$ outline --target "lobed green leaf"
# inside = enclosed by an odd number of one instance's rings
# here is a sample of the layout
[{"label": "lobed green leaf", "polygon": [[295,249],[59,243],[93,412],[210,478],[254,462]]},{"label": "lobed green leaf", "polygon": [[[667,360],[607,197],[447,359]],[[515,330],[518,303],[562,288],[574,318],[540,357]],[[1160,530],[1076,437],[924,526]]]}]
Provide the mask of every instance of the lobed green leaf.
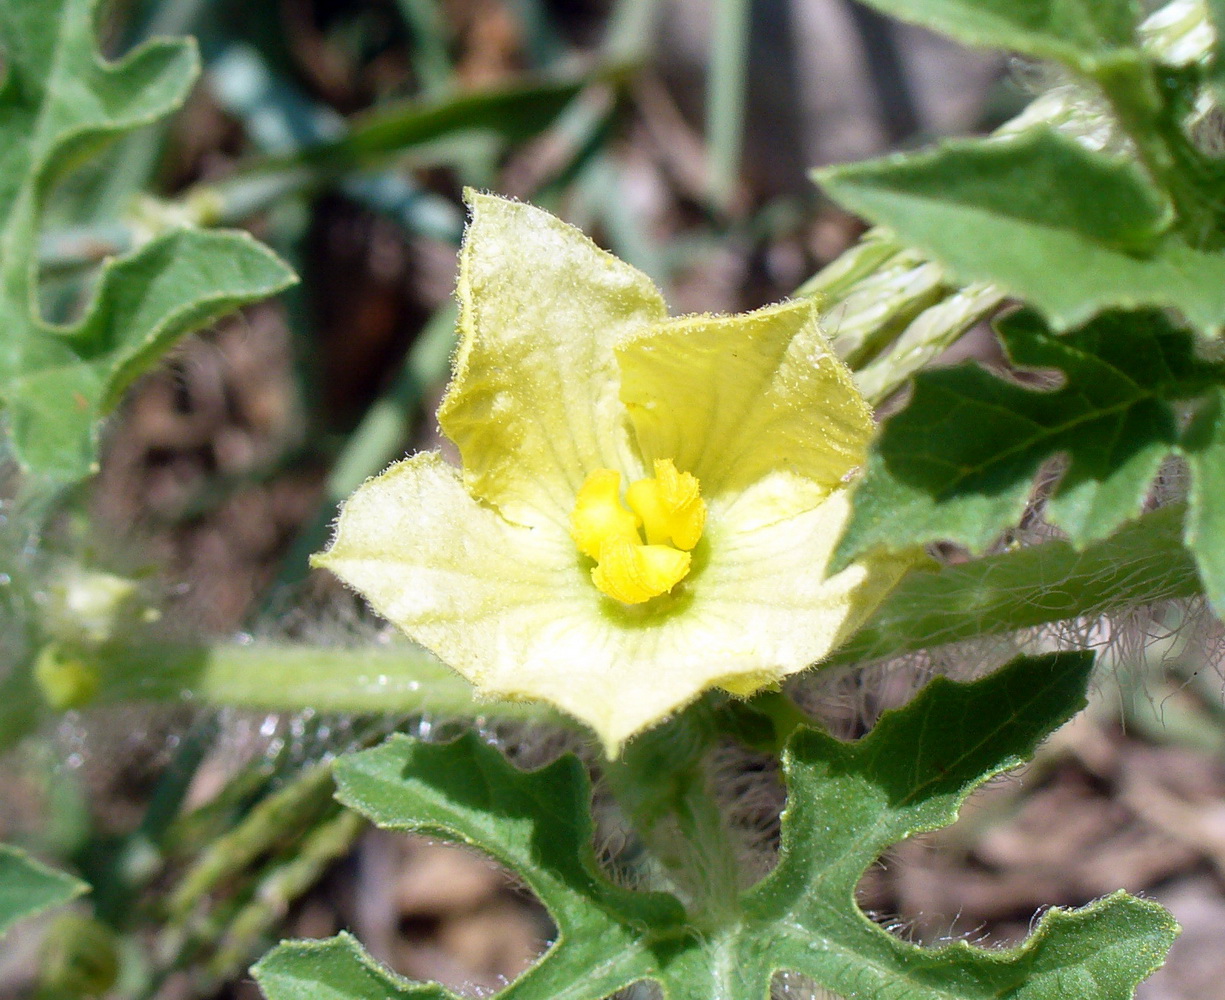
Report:
[{"label": "lobed green leaf", "polygon": [[856,191],[891,193],[900,188],[916,202],[935,202],[977,210],[1041,229],[1063,229],[1094,243],[1124,251],[1140,252],[1152,248],[1169,223],[1169,212],[1142,174],[1131,163],[1096,152],[1059,132],[1045,128],[1035,128],[1003,139],[951,141],[941,146],[938,153],[921,156],[901,156],[877,163],[889,164],[889,169],[865,169],[852,180]]},{"label": "lobed green leaf", "polygon": [[396,735],[379,747],[340,760],[335,771],[339,799],[383,827],[429,833],[479,847],[521,875],[549,911],[558,927],[558,939],[543,959],[511,987],[507,995],[562,997],[603,997],[645,976],[651,967],[650,943],[683,930],[683,910],[671,896],[622,890],[607,880],[597,865],[591,841],[590,788],[583,766],[571,755],[535,772],[519,772],[498,752],[472,733],[441,747]]},{"label": "lobed green leaf", "polygon": [[872,449],[864,478],[855,496],[855,510],[834,560],[843,565],[856,553],[878,546],[894,549],[946,538],[980,552],[1023,514],[1039,466],[1056,454],[1066,454],[1069,463],[1047,507],[1047,518],[1065,530],[1078,548],[1103,539],[1142,511],[1148,488],[1162,461],[1179,446],[1180,432],[1174,403],[1197,396],[1225,378],[1225,367],[1196,359],[1192,337],[1158,313],[1107,313],[1074,333],[1056,337],[1032,311],[1024,310],[999,321],[999,334],[1014,364],[1026,368],[1059,370],[1065,380],[1055,391],[1034,391],[971,364],[918,375],[910,405],[887,423]]},{"label": "lobed green leaf", "polygon": [[68,327],[51,324],[39,314],[36,251],[41,205],[51,185],[78,162],[108,142],[174,111],[184,100],[198,71],[195,47],[188,41],[157,40],[143,45],[118,62],[103,62],[94,35],[94,0],[27,0],[0,6],[0,42],[7,72],[0,93],[0,318],[0,405],[7,409],[14,453],[23,468],[68,481],[87,475],[95,467],[98,424],[133,378],[155,361],[175,339],[238,306],[275,293],[295,280],[288,267],[244,233],[170,231],[104,269],[94,300],[80,321]]},{"label": "lobed green leaf", "polygon": [[1046,129],[1034,129],[1007,139],[954,141],[930,151],[823,169],[814,175],[829,195],[845,207],[895,231],[905,241],[933,255],[966,282],[993,281],[1041,311],[1057,329],[1068,329],[1109,308],[1171,307],[1179,310],[1199,331],[1216,332],[1225,322],[1225,255],[1196,248],[1168,227],[1170,220],[1148,181],[1130,164],[1081,147],[1073,140]]},{"label": "lobed green leaf", "polygon": [[894,841],[950,823],[967,795],[983,781],[1030,758],[1039,740],[1082,707],[1092,654],[1070,653],[1019,660],[977,683],[961,685],[937,678],[906,708],[886,714],[866,738],[849,745],[812,731],[795,737],[784,759],[789,795],[783,822],[780,863],[750,895],[747,908],[762,925],[776,927],[780,965],[802,972],[840,995],[917,998],[1014,998],[1018,1000],[1117,1000],[1132,997],[1135,985],[1160,964],[1177,927],[1158,905],[1118,894],[1081,911],[1049,910],[1029,939],[1017,948],[992,952],[960,942],[938,949],[924,949],[896,938],[866,919],[854,906],[854,890],[865,869]]},{"label": "lobed green leaf", "polygon": [[48,867],[17,848],[0,843],[0,938],[16,922],[54,906],[62,905],[88,891],[89,887],[79,880],[67,874]]},{"label": "lobed green leaf", "polygon": [[266,995],[281,1000],[366,1000],[375,996],[383,1000],[453,1000],[454,994],[436,984],[416,984],[405,980],[379,965],[350,935],[343,933],[334,938],[324,940],[287,942],[272,951],[252,968],[252,974]]},{"label": "lobed green leaf", "polygon": [[[855,903],[855,885],[881,852],[899,839],[952,822],[964,797],[982,781],[1029,758],[1039,740],[1083,705],[1090,654],[1056,654],[1016,661],[986,679],[965,686],[938,679],[907,707],[886,715],[867,738],[850,745],[809,730],[794,736],[784,756],[789,801],[783,818],[780,862],[772,874],[726,905],[689,912],[667,894],[631,892],[608,883],[592,857],[588,783],[583,767],[570,756],[531,774],[517,771],[497,751],[471,735],[443,747],[400,738],[337,763],[341,799],[382,826],[431,833],[476,846],[511,866],[538,894],[558,925],[558,938],[538,964],[500,993],[499,997],[599,999],[642,978],[658,982],[666,1000],[764,999],[777,971],[797,971],[844,996],[902,998],[906,1000],[985,1000],[1006,995],[1021,1000],[1126,1000],[1139,980],[1158,966],[1177,928],[1160,906],[1117,894],[1079,911],[1048,911],[1029,940],[1017,948],[993,952],[962,943],[931,950],[901,940],[868,920]],[[377,967],[353,940],[343,935],[330,941],[283,944],[253,970],[269,1000],[380,1000],[387,997],[451,998],[440,986],[413,986]]]}]

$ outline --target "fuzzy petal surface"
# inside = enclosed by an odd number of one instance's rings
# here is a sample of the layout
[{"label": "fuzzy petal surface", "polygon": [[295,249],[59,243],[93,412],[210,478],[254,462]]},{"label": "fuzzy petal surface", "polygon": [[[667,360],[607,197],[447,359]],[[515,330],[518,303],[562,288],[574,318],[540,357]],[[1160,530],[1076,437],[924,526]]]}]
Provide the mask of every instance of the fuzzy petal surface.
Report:
[{"label": "fuzzy petal surface", "polygon": [[361,487],[344,508],[332,548],[315,560],[364,593],[376,610],[492,696],[545,700],[591,726],[611,757],[632,737],[717,685],[742,695],[804,668],[824,656],[856,627],[911,563],[890,557],[856,564],[827,580],[822,572],[850,510],[845,490],[837,491],[816,507],[785,518],[765,517],[758,505],[776,509],[770,479],[731,502],[712,502],[706,534],[694,553],[694,571],[673,593],[648,606],[627,607],[600,594],[590,583],[588,567],[563,529],[514,525],[469,496],[457,472],[434,454],[421,454],[398,464]]},{"label": "fuzzy petal surface", "polygon": [[532,527],[547,519],[564,526],[585,475],[600,467],[641,474],[624,411],[617,394],[618,373],[612,348],[619,340],[667,316],[663,300],[648,277],[595,246],[585,235],[538,208],[469,191],[470,220],[461,254],[457,295],[460,303],[459,342],[453,378],[438,415],[443,430],[461,451],[465,484],[473,495],[494,505],[509,520]]},{"label": "fuzzy petal surface", "polygon": [[588,724],[614,757],[627,740],[716,686],[743,696],[821,660],[849,636],[915,561],[911,555],[872,555],[827,578],[828,561],[850,513],[848,482],[863,459],[872,430],[870,409],[819,332],[812,304],[798,301],[739,316],[667,318],[663,302],[647,277],[600,250],[581,233],[534,207],[468,192],[471,217],[459,263],[460,342],[439,422],[462,454],[462,472],[433,454],[416,455],[364,484],[344,506],[331,548],[315,559],[365,595],[376,610],[491,696],[545,701]]},{"label": "fuzzy petal surface", "polygon": [[672,458],[677,468],[698,476],[704,497],[736,495],[769,475],[789,474],[816,485],[824,494],[843,485],[846,475],[863,461],[873,429],[870,409],[855,387],[849,369],[836,357],[818,328],[816,311],[811,301],[797,301],[734,316],[686,316],[643,329],[616,347],[621,373],[621,397],[633,423],[644,460]]},{"label": "fuzzy petal surface", "polygon": [[576,597],[565,598],[585,574],[572,540],[550,524],[537,529],[513,524],[469,494],[458,471],[435,452],[419,453],[365,482],[344,504],[330,549],[314,557],[311,564],[328,569],[363,594],[377,611],[478,686],[499,658],[525,655],[519,644],[540,622],[540,615],[554,613],[559,605],[578,604]]}]

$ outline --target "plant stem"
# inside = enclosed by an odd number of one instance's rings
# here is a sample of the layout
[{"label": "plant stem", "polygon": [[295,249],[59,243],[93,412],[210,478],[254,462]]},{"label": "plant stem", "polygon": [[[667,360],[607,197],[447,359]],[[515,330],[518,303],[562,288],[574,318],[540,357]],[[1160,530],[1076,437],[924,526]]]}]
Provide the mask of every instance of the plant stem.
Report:
[{"label": "plant stem", "polygon": [[825,662],[831,664],[864,661],[986,635],[1003,633],[1134,605],[1187,597],[1202,591],[1192,557],[1182,542],[1183,506],[1173,505],[1148,513],[1109,538],[1078,552],[1065,541],[1054,541],[931,571],[912,572],[890,595],[863,628]]},{"label": "plant stem", "polygon": [[214,990],[238,974],[255,958],[264,939],[283,919],[289,906],[313,886],[331,863],[346,853],[366,825],[366,821],[358,814],[341,807],[338,812],[318,825],[306,835],[292,856],[278,860],[262,874],[251,901],[240,909],[227,924],[224,937],[206,969]]},{"label": "plant stem", "polygon": [[317,819],[320,810],[331,801],[333,786],[330,763],[317,765],[304,772],[287,785],[257,804],[247,817],[230,832],[213,841],[183,878],[167,905],[173,921],[182,921],[209,891],[224,880],[240,872],[277,842],[294,831],[310,827]]},{"label": "plant stem", "polygon": [[560,726],[574,726],[558,713],[539,705],[520,703],[486,703],[479,700],[468,683],[426,651],[406,643],[372,644],[353,649],[298,645],[220,643],[215,645],[136,641],[109,646],[99,651],[97,664],[101,680],[100,703],[139,700],[181,700],[275,711],[311,709],[319,712],[427,714],[473,719],[492,717]]},{"label": "plant stem", "polygon": [[605,778],[634,829],[687,902],[697,924],[722,925],[736,906],[741,886],[737,852],[724,818],[710,791],[703,761],[718,735],[713,714],[706,703],[700,701],[670,721],[637,737],[618,760],[604,764]]},{"label": "plant stem", "polygon": [[928,308],[915,318],[884,352],[854,372],[856,383],[870,403],[878,405],[904,384],[908,379],[954,343],[970,328],[993,313],[1006,297],[997,285],[975,284],[956,291],[942,301]]},{"label": "plant stem", "polygon": [[[1139,604],[1192,596],[1202,592],[1195,567],[1181,539],[1184,508],[1176,504],[1145,515],[1108,539],[1078,552],[1064,541],[1053,541],[934,570],[917,571],[904,579],[867,622],[827,663],[847,663],[874,659],[984,635],[998,634]],[[495,718],[571,727],[577,724],[545,706],[514,702],[481,702],[464,680],[425,651],[403,642],[350,649],[264,643],[201,645],[135,642],[106,648],[99,659],[100,701],[153,700],[196,700],[209,704],[283,711],[311,708],[323,712],[427,713],[464,718]]]}]

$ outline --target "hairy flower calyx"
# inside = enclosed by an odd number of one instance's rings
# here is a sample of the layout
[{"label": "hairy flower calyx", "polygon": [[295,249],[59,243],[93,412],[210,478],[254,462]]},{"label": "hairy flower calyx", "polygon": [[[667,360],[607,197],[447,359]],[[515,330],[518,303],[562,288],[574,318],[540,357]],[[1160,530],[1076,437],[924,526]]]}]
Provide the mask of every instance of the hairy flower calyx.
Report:
[{"label": "hairy flower calyx", "polygon": [[597,561],[590,575],[596,587],[605,595],[626,604],[640,604],[669,591],[688,575],[691,564],[690,552],[700,540],[705,522],[706,510],[697,478],[690,473],[678,471],[670,458],[654,461],[654,476],[632,483],[626,490],[624,506],[620,494],[621,473],[604,467],[589,474],[579,490],[571,517],[570,532],[580,552]]}]

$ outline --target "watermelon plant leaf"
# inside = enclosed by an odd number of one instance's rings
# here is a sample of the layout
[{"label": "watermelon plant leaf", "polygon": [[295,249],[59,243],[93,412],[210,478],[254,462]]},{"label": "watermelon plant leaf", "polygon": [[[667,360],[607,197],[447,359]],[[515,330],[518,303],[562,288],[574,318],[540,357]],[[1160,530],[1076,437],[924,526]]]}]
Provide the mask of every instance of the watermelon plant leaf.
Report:
[{"label": "watermelon plant leaf", "polygon": [[453,993],[435,984],[418,984],[405,980],[379,965],[351,935],[343,933],[332,939],[288,942],[268,953],[251,971],[267,996],[285,1000],[366,1000],[376,996],[382,1000],[458,1000]]},{"label": "watermelon plant leaf", "polygon": [[[731,899],[690,912],[668,894],[617,888],[600,872],[592,852],[588,781],[583,766],[571,756],[533,773],[520,772],[473,734],[447,745],[424,744],[401,736],[337,763],[339,798],[384,827],[421,832],[476,846],[512,868],[537,894],[557,923],[558,937],[537,964],[498,995],[504,998],[596,1000],[641,979],[655,980],[668,1000],[762,1000],[779,971],[797,971],[843,996],[903,998],[907,1000],[982,1000],[1006,995],[1021,1000],[1055,1000],[1071,995],[1093,1000],[1124,1000],[1161,961],[1177,927],[1158,905],[1117,894],[1079,911],[1049,910],[1028,942],[1010,950],[987,950],[960,943],[932,950],[902,940],[867,919],[855,903],[855,886],[881,853],[898,840],[951,823],[966,795],[981,782],[1028,759],[1040,739],[1082,707],[1092,655],[1070,652],[1020,660],[972,685],[937,680],[906,708],[887,714],[866,738],[850,745],[806,729],[793,737],[783,758],[788,787],[779,865],[771,875]],[[269,1000],[379,1000],[395,997],[449,1000],[453,995],[432,984],[414,986],[379,968],[351,939],[343,936],[323,942],[283,943],[253,970]]]},{"label": "watermelon plant leaf", "polygon": [[570,755],[541,770],[525,773],[514,769],[499,752],[470,733],[454,743],[434,746],[397,735],[377,748],[340,760],[335,771],[339,799],[383,827],[433,834],[479,847],[522,876],[551,914],[558,927],[558,943],[515,985],[516,995],[551,997],[603,997],[647,975],[653,964],[651,950],[656,940],[684,928],[684,911],[672,896],[633,892],[615,886],[601,874],[593,852],[589,784],[582,764]]},{"label": "watermelon plant leaf", "polygon": [[184,100],[198,72],[197,52],[190,41],[156,40],[141,46],[116,63],[102,61],[94,35],[93,0],[27,0],[0,6],[0,40],[6,73],[0,95],[0,314],[5,336],[0,341],[0,406],[7,410],[14,454],[25,469],[71,482],[95,468],[97,425],[133,378],[155,361],[175,339],[239,306],[280,291],[294,280],[290,269],[246,234],[183,229],[166,233],[104,268],[94,299],[79,322],[67,327],[50,323],[40,315],[36,251],[40,212],[49,188],[78,162],[108,142],[174,111]]},{"label": "watermelon plant leaf", "polygon": [[908,707],[886,714],[865,739],[847,745],[815,731],[801,732],[783,757],[788,789],[779,866],[748,896],[746,910],[777,935],[776,962],[805,974],[841,996],[928,998],[1007,996],[1016,1000],[1076,997],[1086,1000],[1131,998],[1136,984],[1160,964],[1177,930],[1172,918],[1158,905],[1117,893],[1081,911],[1049,910],[1023,946],[992,952],[962,942],[927,950],[884,932],[855,909],[854,891],[863,873],[891,843],[950,823],[969,792],[989,778],[1030,758],[1038,742],[1082,707],[1092,654],[1069,653],[1017,660],[989,677],[968,685],[937,678]]},{"label": "watermelon plant leaf", "polygon": [[89,886],[72,876],[48,867],[17,848],[0,843],[0,938],[15,923],[51,907],[64,904],[88,891]]},{"label": "watermelon plant leaf", "polygon": [[910,405],[886,423],[870,454],[866,474],[855,495],[855,509],[834,561],[839,564],[872,547],[898,548],[938,540],[955,541],[978,553],[1022,516],[1040,466],[1054,455],[1066,454],[1069,464],[1049,502],[1046,515],[1080,547],[1102,539],[1141,513],[1148,489],[1162,461],[1180,446],[1175,402],[1196,397],[1225,378],[1225,367],[1197,359],[1191,335],[1157,312],[1106,313],[1073,333],[1057,337],[1031,309],[1001,319],[997,329],[1013,363],[1022,368],[1059,370],[1065,381],[1056,390],[1035,390],[994,375],[974,363],[918,375]]},{"label": "watermelon plant leaf", "polygon": [[1034,128],[1004,139],[951,141],[940,147],[940,153],[926,162],[911,155],[878,162],[894,164],[893,169],[877,174],[867,172],[855,180],[856,190],[889,192],[904,183],[907,196],[921,202],[940,202],[1001,217],[1039,229],[1063,229],[1083,239],[1121,251],[1142,252],[1152,248],[1169,224],[1169,212],[1143,175],[1131,162],[1090,150],[1064,134],[1047,128]]},{"label": "watermelon plant leaf", "polygon": [[1139,6],[1134,0],[918,0],[864,0],[871,6],[896,18],[922,25],[970,45],[1008,49],[1038,58],[1057,61],[1088,73],[1105,61],[1115,59],[1135,49]]},{"label": "watermelon plant leaf", "polygon": [[1066,331],[1108,308],[1171,307],[1179,310],[1195,328],[1212,334],[1225,324],[1225,255],[1197,248],[1171,229],[1154,191],[1134,166],[1079,146],[1075,141],[1046,129],[1033,129],[1010,139],[950,141],[930,151],[823,169],[814,175],[827,193],[844,207],[893,230],[900,238],[937,258],[966,282],[993,281],[1042,312],[1055,327]]}]

